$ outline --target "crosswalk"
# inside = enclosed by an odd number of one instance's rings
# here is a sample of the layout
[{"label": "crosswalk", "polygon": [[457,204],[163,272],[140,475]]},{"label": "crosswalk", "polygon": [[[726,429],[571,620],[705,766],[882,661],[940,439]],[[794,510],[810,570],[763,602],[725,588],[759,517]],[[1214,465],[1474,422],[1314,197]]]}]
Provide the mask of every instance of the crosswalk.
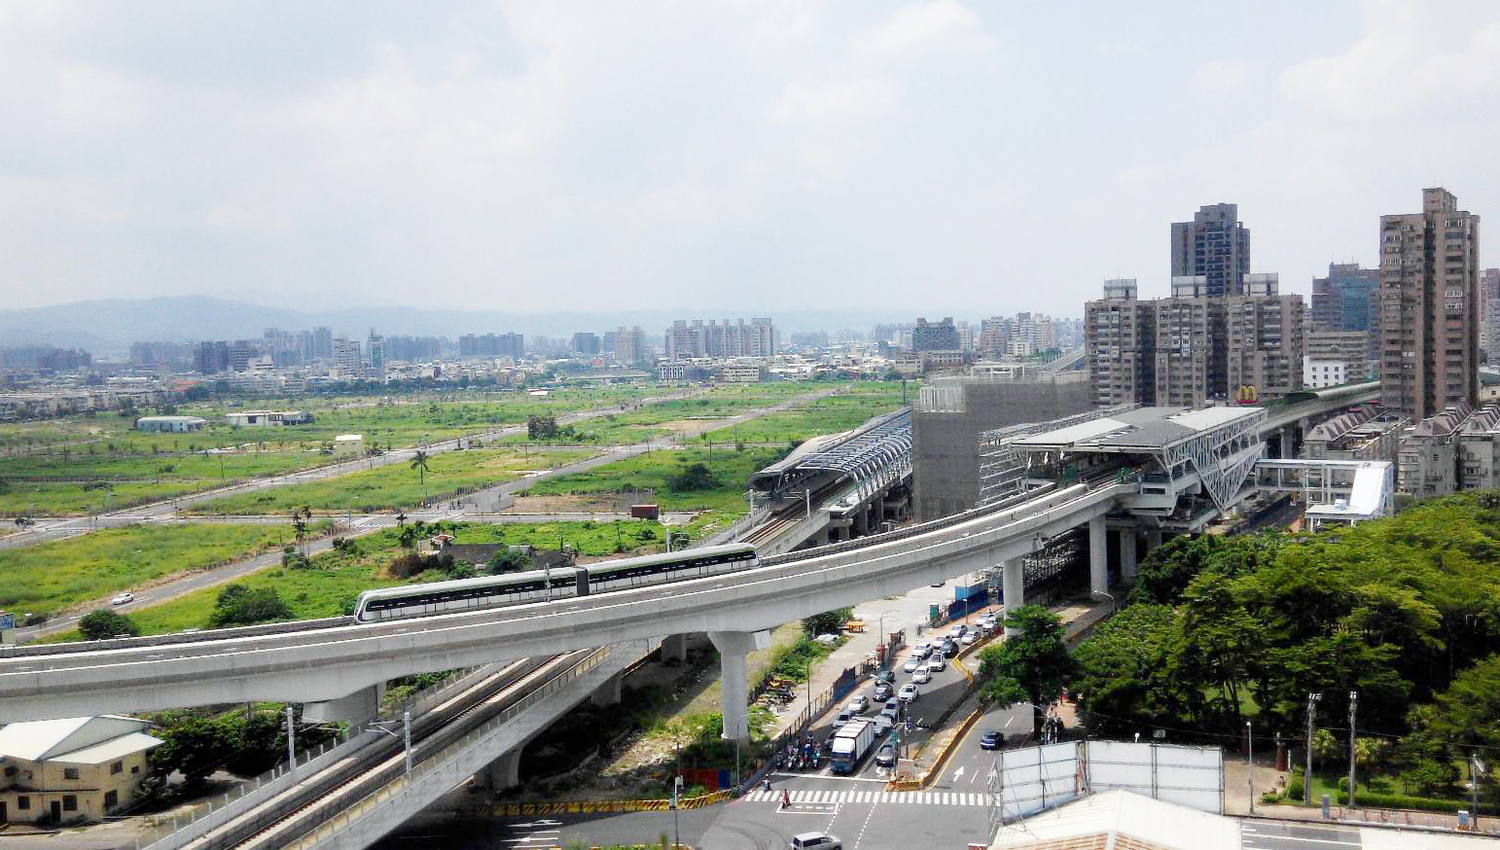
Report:
[{"label": "crosswalk", "polygon": [[[792,805],[842,803],[893,804],[956,806],[987,806],[987,794],[979,793],[936,791],[922,791],[900,792],[847,790],[840,791],[795,790],[788,792]],[[759,788],[746,794],[743,799],[749,802],[764,802],[781,804],[783,791],[774,789],[769,791]]]}]

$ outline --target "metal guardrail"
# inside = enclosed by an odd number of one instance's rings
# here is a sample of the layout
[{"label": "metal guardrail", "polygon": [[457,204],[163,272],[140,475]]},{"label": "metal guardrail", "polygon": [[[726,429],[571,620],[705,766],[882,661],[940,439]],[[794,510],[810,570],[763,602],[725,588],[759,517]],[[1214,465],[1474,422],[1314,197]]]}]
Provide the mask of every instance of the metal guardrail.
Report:
[{"label": "metal guardrail", "polygon": [[352,804],[326,803],[314,810],[320,818],[312,831],[283,846],[292,850],[305,850],[350,829],[382,804],[395,799],[417,787],[423,778],[436,772],[452,759],[497,731],[502,726],[601,664],[613,653],[615,646],[597,648],[586,658],[526,695],[478,728],[414,765],[410,777],[402,773]]}]

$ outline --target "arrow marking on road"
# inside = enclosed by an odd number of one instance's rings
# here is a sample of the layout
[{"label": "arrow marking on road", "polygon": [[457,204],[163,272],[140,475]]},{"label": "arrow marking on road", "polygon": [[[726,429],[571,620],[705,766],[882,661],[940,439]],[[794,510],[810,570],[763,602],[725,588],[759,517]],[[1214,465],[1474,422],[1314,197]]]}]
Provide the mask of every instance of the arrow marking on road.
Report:
[{"label": "arrow marking on road", "polygon": [[960,765],[955,772],[953,778],[952,782],[957,782],[960,777],[965,773],[965,767]]}]

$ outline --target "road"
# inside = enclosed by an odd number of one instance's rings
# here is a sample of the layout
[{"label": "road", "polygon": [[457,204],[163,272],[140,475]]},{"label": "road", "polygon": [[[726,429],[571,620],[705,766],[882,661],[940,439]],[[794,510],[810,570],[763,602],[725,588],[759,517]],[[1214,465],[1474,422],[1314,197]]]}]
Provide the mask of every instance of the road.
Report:
[{"label": "road", "polygon": [[[512,522],[604,521],[628,519],[628,515],[599,513],[503,514],[481,512],[486,508],[502,509],[507,498],[539,482],[587,470],[655,450],[673,449],[672,440],[658,439],[625,446],[610,447],[600,454],[523,478],[506,481],[439,506],[408,512],[407,520],[430,522],[442,520],[507,523]],[[136,601],[115,608],[127,614],[211,586],[228,582],[280,563],[280,551],[235,561],[211,570],[184,573],[138,592]],[[232,518],[178,514],[168,510],[149,512],[134,511],[110,516],[121,524],[232,521],[267,523],[289,523],[287,517],[279,515]],[[726,428],[837,392],[836,388],[796,396],[772,406],[749,411],[727,419],[708,421],[679,433],[679,439]],[[107,595],[73,608],[60,617],[40,625],[16,630],[15,641],[20,643],[73,630],[82,614],[108,604],[115,591]],[[345,516],[347,528],[342,536],[359,536],[397,525],[395,512]],[[310,555],[331,549],[331,537],[304,543]],[[669,524],[690,520],[691,514],[669,513],[662,517]]]},{"label": "road", "polygon": [[[525,432],[525,424],[517,424],[425,445],[394,450],[375,457],[357,458],[312,469],[276,475],[147,504],[94,515],[56,518],[37,520],[32,527],[0,537],[0,549],[24,546],[83,534],[105,527],[114,527],[173,517],[184,507],[231,495],[320,480],[409,460],[419,448],[429,454],[455,450],[461,441],[479,440],[488,441]],[[566,414],[558,418],[559,424],[571,424],[630,410],[630,406],[619,405]],[[706,391],[698,389],[642,399],[636,406],[691,397]],[[815,397],[822,393],[814,393],[796,400]]]}]

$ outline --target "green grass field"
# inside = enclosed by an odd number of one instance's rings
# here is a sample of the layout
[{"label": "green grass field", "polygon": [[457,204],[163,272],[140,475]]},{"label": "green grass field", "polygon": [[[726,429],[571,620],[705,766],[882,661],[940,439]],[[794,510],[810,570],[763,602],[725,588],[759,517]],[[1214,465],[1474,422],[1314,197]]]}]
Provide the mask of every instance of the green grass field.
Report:
[{"label": "green grass field", "polygon": [[191,506],[190,512],[205,514],[254,514],[283,513],[305,505],[316,511],[351,511],[366,512],[414,506],[422,502],[425,494],[434,499],[441,499],[515,479],[525,472],[551,469],[590,456],[594,450],[581,448],[525,452],[518,449],[478,449],[442,452],[430,456],[424,487],[417,472],[405,461],[324,480],[289,485],[250,493],[241,493]]},{"label": "green grass field", "polygon": [[30,546],[0,550],[0,607],[16,613],[52,613],[140,585],[151,580],[176,573],[205,568],[289,543],[293,535],[289,526],[232,525],[196,526],[183,525],[141,526],[102,530],[75,538]]},{"label": "green grass field", "polygon": [[[729,447],[713,449],[711,461],[709,449],[694,447],[654,452],[599,466],[587,471],[539,482],[525,492],[530,495],[604,495],[633,491],[653,490],[657,501],[664,510],[714,510],[743,515],[747,508],[745,493],[752,473],[785,455],[785,449],[753,448],[737,451]],[[673,490],[668,479],[689,465],[704,462],[713,474],[714,486],[706,489],[679,491]]]},{"label": "green grass field", "polygon": [[[728,443],[782,443],[790,440],[800,442],[815,436],[851,430],[872,417],[902,408],[902,393],[899,385],[866,382],[858,384],[839,394],[807,401],[790,410],[769,414],[729,428],[697,437],[696,442],[711,441],[717,445]],[[911,399],[916,393],[908,386],[906,398]]]},{"label": "green grass field", "polygon": [[203,431],[178,434],[149,434],[133,430],[134,419],[113,414],[72,417],[42,422],[0,424],[0,516],[91,513],[207,489],[229,482],[313,467],[335,460],[322,452],[324,442],[342,433],[364,433],[367,446],[402,447],[523,423],[529,415],[547,413],[556,415],[638,401],[668,391],[646,386],[558,390],[545,398],[516,393],[463,393],[403,396],[398,399],[288,399],[247,402],[253,408],[307,410],[315,416],[314,424],[275,428],[233,428],[223,422],[224,405],[182,405],[177,413],[204,417],[211,424]]}]

